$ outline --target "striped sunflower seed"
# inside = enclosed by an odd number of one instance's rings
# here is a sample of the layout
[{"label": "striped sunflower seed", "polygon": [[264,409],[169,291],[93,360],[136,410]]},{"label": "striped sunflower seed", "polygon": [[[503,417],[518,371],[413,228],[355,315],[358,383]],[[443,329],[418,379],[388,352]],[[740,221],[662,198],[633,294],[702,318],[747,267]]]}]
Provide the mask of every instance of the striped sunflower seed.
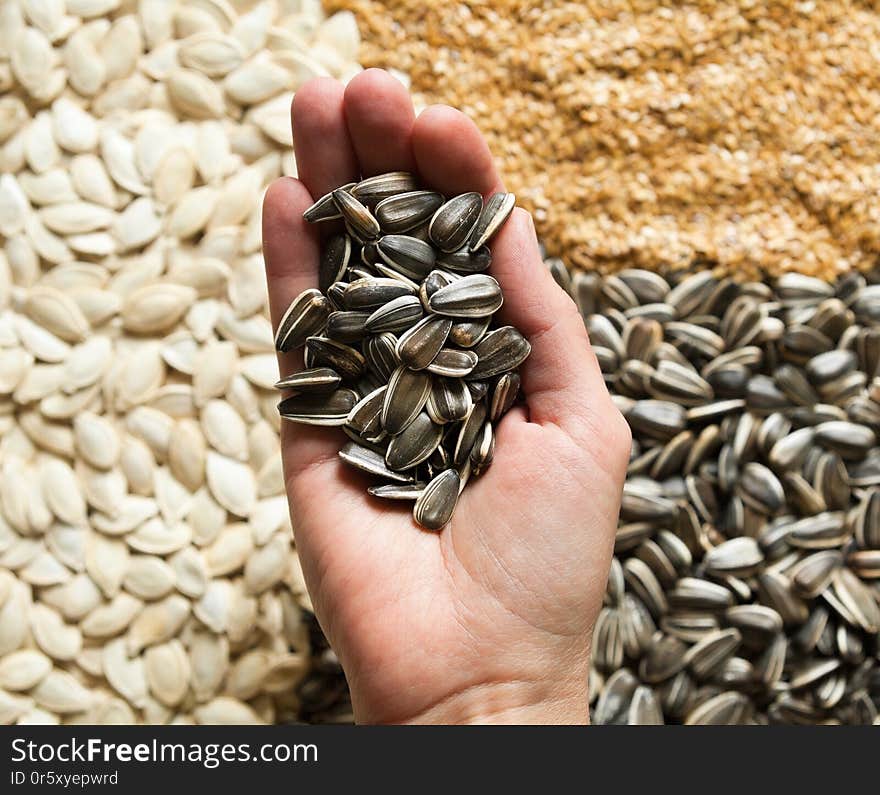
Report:
[{"label": "striped sunflower seed", "polygon": [[347,227],[357,239],[363,242],[373,240],[379,236],[381,230],[378,222],[367,207],[350,193],[342,189],[337,189],[332,192],[332,197]]},{"label": "striped sunflower seed", "polygon": [[408,172],[396,171],[365,178],[350,189],[351,194],[363,204],[369,207],[375,207],[381,200],[403,193],[411,192],[419,188],[414,176]]},{"label": "striped sunflower seed", "polygon": [[383,428],[394,436],[402,431],[418,416],[425,404],[431,391],[432,379],[428,373],[412,371],[402,365],[394,371],[390,377],[384,399],[381,418]]},{"label": "striped sunflower seed", "polygon": [[395,500],[417,500],[421,495],[425,488],[426,484],[422,482],[416,483],[390,484],[379,486],[372,486],[367,489],[368,493],[379,498]]},{"label": "striped sunflower seed", "polygon": [[322,293],[326,293],[332,284],[343,279],[351,259],[352,247],[351,238],[346,234],[338,234],[328,239],[324,245],[319,262],[319,287]]},{"label": "striped sunflower seed", "polygon": [[359,351],[352,347],[325,337],[311,336],[306,341],[307,351],[311,358],[311,367],[326,366],[334,370],[347,382],[356,381],[364,371],[366,363],[364,358]]},{"label": "striped sunflower seed", "polygon": [[460,480],[458,472],[454,469],[447,469],[437,475],[430,481],[416,501],[413,510],[413,517],[416,523],[428,530],[440,530],[448,523],[454,512],[459,496]]},{"label": "striped sunflower seed", "polygon": [[461,348],[472,348],[481,341],[487,332],[491,321],[490,317],[473,320],[460,320],[453,323],[449,333],[449,340]]},{"label": "striped sunflower seed", "polygon": [[512,406],[516,400],[520,390],[521,382],[519,374],[515,372],[508,372],[498,376],[493,385],[488,415],[490,422],[497,423]]},{"label": "striped sunflower seed", "polygon": [[443,204],[445,200],[441,194],[431,191],[420,190],[396,194],[380,201],[375,207],[374,213],[382,228],[387,234],[400,234],[408,231],[428,221]]},{"label": "striped sunflower seed", "polygon": [[483,272],[489,269],[492,261],[492,257],[489,248],[485,246],[472,251],[467,246],[451,252],[440,252],[437,256],[437,264],[450,271],[461,274],[470,274]]},{"label": "striped sunflower seed", "polygon": [[307,393],[325,394],[336,390],[341,383],[341,376],[330,368],[315,368],[308,370],[304,370],[290,375],[276,382],[275,389],[290,390],[298,394]]},{"label": "striped sunflower seed", "polygon": [[416,291],[409,285],[397,279],[368,277],[349,283],[345,289],[344,296],[346,308],[350,310],[368,310],[372,311],[399,297],[415,295]]},{"label": "striped sunflower seed", "polygon": [[406,331],[399,339],[396,346],[397,357],[401,363],[414,370],[420,370],[429,366],[435,359],[440,352],[450,333],[453,323],[450,319],[433,316],[428,316]]},{"label": "striped sunflower seed", "polygon": [[469,237],[469,251],[477,251],[490,240],[507,220],[514,208],[516,201],[515,196],[511,193],[500,192],[494,194],[487,200]]},{"label": "striped sunflower seed", "polygon": [[325,426],[340,426],[345,423],[350,412],[357,402],[357,395],[350,389],[339,389],[329,395],[320,395],[306,394],[293,396],[285,399],[277,407],[282,418],[298,423]]},{"label": "striped sunflower seed", "polygon": [[505,326],[487,333],[479,343],[473,349],[478,358],[477,364],[467,377],[469,381],[483,380],[514,370],[522,364],[531,352],[531,345],[513,326]]},{"label": "striped sunflower seed", "polygon": [[396,272],[410,279],[420,281],[426,277],[434,268],[436,259],[434,249],[430,244],[413,237],[400,234],[387,234],[379,239],[377,246],[378,254],[385,263]]},{"label": "striped sunflower seed", "polygon": [[429,299],[429,307],[432,312],[458,318],[479,318],[493,315],[501,306],[504,299],[498,282],[490,276],[482,274],[473,274],[459,279],[433,293]]},{"label": "striped sunflower seed", "polygon": [[371,334],[402,332],[411,328],[423,317],[423,310],[421,302],[417,296],[411,295],[404,295],[392,300],[375,310],[366,320],[364,325],[367,332]]},{"label": "striped sunflower seed", "polygon": [[279,322],[275,338],[275,347],[280,351],[284,352],[292,350],[306,343],[307,338],[320,332],[325,326],[331,310],[330,302],[316,289],[307,289],[292,301]]},{"label": "striped sunflower seed", "polygon": [[473,192],[462,194],[451,198],[439,208],[431,218],[428,230],[431,240],[442,252],[452,252],[461,248],[469,239],[479,219],[483,206],[482,196],[478,193]]},{"label": "striped sunflower seed", "polygon": [[443,437],[443,426],[433,422],[427,413],[422,412],[400,433],[394,436],[389,444],[385,459],[387,466],[396,471],[402,471],[410,469],[427,460],[440,444]]},{"label": "striped sunflower seed", "polygon": [[473,402],[470,392],[465,384],[459,379],[441,378],[432,379],[432,387],[426,403],[427,412],[433,421],[438,424],[454,422],[465,419],[470,412]]},{"label": "striped sunflower seed", "polygon": [[339,452],[340,458],[350,466],[366,473],[388,480],[404,483],[408,483],[412,481],[411,477],[405,474],[393,471],[386,464],[383,455],[375,451],[352,442],[347,442]]},{"label": "striped sunflower seed", "polygon": [[469,350],[461,350],[450,348],[444,348],[439,351],[426,368],[428,372],[436,375],[455,378],[462,378],[470,374],[478,362],[477,354]]}]

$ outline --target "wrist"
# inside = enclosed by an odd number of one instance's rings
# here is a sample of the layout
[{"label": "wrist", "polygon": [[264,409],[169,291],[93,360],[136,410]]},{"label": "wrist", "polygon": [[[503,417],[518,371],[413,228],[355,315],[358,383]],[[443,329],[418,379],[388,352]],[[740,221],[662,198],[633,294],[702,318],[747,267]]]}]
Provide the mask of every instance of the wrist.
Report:
[{"label": "wrist", "polygon": [[528,683],[522,682],[489,683],[475,686],[450,696],[403,721],[408,724],[483,725],[546,725],[577,724],[586,725],[589,721],[589,712],[587,684],[585,680],[565,685],[559,682]]}]

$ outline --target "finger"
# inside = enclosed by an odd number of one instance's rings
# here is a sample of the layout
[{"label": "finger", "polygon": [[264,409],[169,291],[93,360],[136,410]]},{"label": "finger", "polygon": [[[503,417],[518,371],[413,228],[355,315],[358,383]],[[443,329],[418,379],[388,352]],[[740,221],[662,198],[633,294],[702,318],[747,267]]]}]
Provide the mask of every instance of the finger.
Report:
[{"label": "finger", "polygon": [[449,196],[468,191],[477,191],[485,195],[503,189],[487,144],[474,123],[464,114],[448,106],[436,105],[425,109],[415,121],[412,134],[412,147],[418,169],[426,185]]},{"label": "finger", "polygon": [[[299,180],[283,176],[270,186],[264,198],[262,223],[264,256],[269,296],[270,312],[274,329],[291,301],[304,290],[317,285],[317,269],[319,246],[316,229],[302,218],[302,213],[312,202],[312,196]],[[339,440],[317,428],[285,422],[282,428],[285,469],[289,477],[320,461],[334,459]],[[279,354],[279,370],[283,376],[302,368],[302,350]]]},{"label": "finger", "polygon": [[308,82],[296,92],[291,109],[293,135],[298,175],[310,193],[317,198],[342,185],[358,178],[357,160],[348,132],[344,116],[344,90],[340,82],[327,78],[317,78]]},{"label": "finger", "polygon": [[411,171],[415,169],[415,160],[412,152],[411,139],[415,116],[410,95],[402,83],[382,69],[368,69],[351,80],[344,92],[344,113],[349,134],[363,175],[368,176],[389,171]]},{"label": "finger", "polygon": [[531,215],[518,207],[492,243],[492,274],[501,284],[504,296],[501,319],[517,328],[532,344],[532,352],[521,369],[524,389],[532,422],[560,424],[577,435],[583,434],[585,422],[588,429],[600,427],[610,401],[598,363],[590,345],[582,319],[573,301],[556,283],[542,261]]}]

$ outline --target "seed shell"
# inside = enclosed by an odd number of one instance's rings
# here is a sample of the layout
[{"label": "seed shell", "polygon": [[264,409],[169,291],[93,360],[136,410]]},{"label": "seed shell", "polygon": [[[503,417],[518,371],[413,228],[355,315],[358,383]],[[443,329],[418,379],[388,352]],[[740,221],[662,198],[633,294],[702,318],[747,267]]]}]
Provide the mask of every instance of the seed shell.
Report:
[{"label": "seed shell", "polygon": [[459,497],[460,479],[458,472],[454,469],[447,469],[437,475],[430,481],[416,501],[413,510],[413,517],[416,523],[428,530],[440,530],[449,522],[455,509]]}]

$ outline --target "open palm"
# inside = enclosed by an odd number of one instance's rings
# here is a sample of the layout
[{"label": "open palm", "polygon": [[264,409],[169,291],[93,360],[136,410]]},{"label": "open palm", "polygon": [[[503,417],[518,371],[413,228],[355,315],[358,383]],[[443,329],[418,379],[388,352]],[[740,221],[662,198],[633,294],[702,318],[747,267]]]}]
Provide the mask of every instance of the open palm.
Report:
[{"label": "open palm", "polygon": [[[367,496],[365,478],[344,466],[336,454],[345,437],[340,432],[284,423],[282,441],[286,480],[297,547],[318,618],[339,656],[350,684],[356,719],[373,722],[432,721],[574,722],[588,719],[586,686],[590,635],[605,587],[629,446],[629,430],[609,398],[577,309],[543,267],[530,215],[518,209],[493,242],[492,274],[504,289],[503,321],[516,326],[532,343],[532,354],[521,370],[526,406],[513,408],[496,427],[496,452],[492,468],[465,488],[452,522],[438,534],[418,529],[406,507]],[[330,189],[365,176],[398,169],[418,173],[423,183],[448,195],[475,190],[487,195],[503,189],[485,142],[470,120],[450,107],[434,106],[415,117],[410,97],[401,84],[380,70],[367,70],[345,88],[330,79],[313,80],[297,92],[292,111],[299,179],[282,178],[271,186],[264,201],[264,246],[272,315],[276,323],[293,296],[317,284],[318,232],[302,220],[302,211]],[[301,353],[282,355],[280,365],[284,375],[302,367]]]}]

